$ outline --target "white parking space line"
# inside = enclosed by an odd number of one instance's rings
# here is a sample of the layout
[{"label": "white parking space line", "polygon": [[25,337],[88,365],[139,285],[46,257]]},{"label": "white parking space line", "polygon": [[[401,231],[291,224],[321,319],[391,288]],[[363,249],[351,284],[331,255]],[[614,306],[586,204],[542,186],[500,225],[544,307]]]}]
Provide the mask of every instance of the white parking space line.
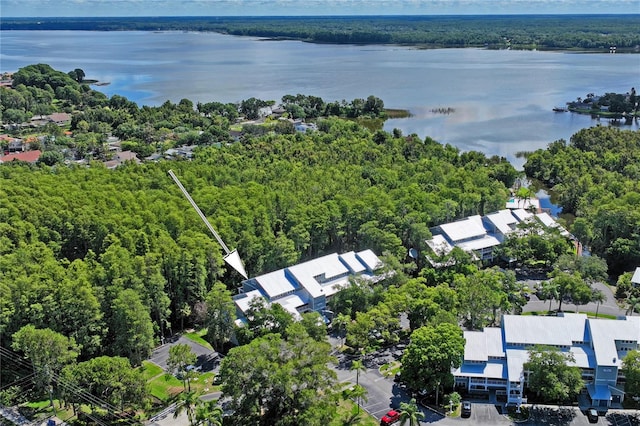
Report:
[{"label": "white parking space line", "polygon": [[390,409],[387,403],[378,403],[374,404],[370,404],[372,405],[366,404],[368,405],[362,405],[369,411],[375,411],[384,410],[388,410]]}]

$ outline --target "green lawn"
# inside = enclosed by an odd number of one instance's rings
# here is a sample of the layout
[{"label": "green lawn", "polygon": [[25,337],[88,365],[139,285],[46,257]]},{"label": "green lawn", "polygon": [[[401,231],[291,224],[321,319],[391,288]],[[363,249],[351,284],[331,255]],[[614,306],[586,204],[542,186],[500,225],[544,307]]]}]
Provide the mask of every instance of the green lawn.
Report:
[{"label": "green lawn", "polygon": [[401,366],[401,362],[396,360],[393,361],[387,364],[382,365],[379,370],[382,375],[386,377],[394,377],[396,373],[400,371]]},{"label": "green lawn", "polygon": [[163,372],[162,368],[155,364],[151,362],[147,361],[143,361],[141,367],[139,367],[142,372],[144,379],[148,381],[155,377],[159,375]]},{"label": "green lawn", "polygon": [[54,415],[64,421],[68,420],[74,416],[72,408],[65,410],[58,400],[53,400],[56,408],[55,414],[50,405],[50,399],[45,400],[37,401],[27,403],[22,407],[27,407],[29,412],[27,417],[35,419],[43,420]]},{"label": "green lawn", "polygon": [[205,394],[214,392],[220,390],[219,386],[211,384],[216,373],[208,372],[197,375],[198,376],[191,380],[191,389],[199,392]]},{"label": "green lawn", "polygon": [[183,382],[172,375],[167,373],[154,379],[149,382],[150,393],[155,397],[164,402],[168,401],[183,390]]},{"label": "green lawn", "polygon": [[[157,377],[149,382],[150,393],[159,400],[167,402],[184,390],[184,383],[169,373]],[[219,386],[211,384],[215,373],[210,372],[198,374],[190,380],[190,384],[191,390],[203,394],[215,392],[220,390]]]},{"label": "green lawn", "polygon": [[207,328],[192,332],[186,333],[183,336],[209,349],[213,350],[212,346],[205,340],[204,340],[203,336],[205,336],[207,332]]},{"label": "green lawn", "polygon": [[[337,408],[338,416],[330,424],[330,426],[356,425],[361,426],[379,426],[380,422],[374,417],[361,408],[358,413],[356,404],[350,400],[341,401]],[[356,418],[355,421],[349,422],[348,420]]]}]

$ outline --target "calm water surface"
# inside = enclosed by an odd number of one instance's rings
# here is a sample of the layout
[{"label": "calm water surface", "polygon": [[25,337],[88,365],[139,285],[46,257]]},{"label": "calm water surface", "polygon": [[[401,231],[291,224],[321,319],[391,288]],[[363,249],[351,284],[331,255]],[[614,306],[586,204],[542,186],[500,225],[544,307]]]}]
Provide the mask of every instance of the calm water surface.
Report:
[{"label": "calm water surface", "polygon": [[[640,55],[583,54],[455,49],[422,50],[393,46],[360,46],[322,45],[291,41],[271,41],[209,33],[152,32],[6,31],[0,33],[0,69],[8,72],[32,63],[47,63],[59,70],[85,69],[87,77],[112,83],[99,89],[109,95],[120,94],[141,104],[158,105],[167,100],[175,102],[185,97],[196,102],[235,102],[252,97],[276,101],[286,94],[320,95],[325,101],[361,99],[373,94],[384,100],[386,107],[410,109],[412,118],[388,120],[384,129],[399,128],[406,134],[414,133],[456,146],[463,150],[478,150],[488,154],[505,156],[519,168],[523,160],[516,158],[516,152],[546,147],[547,143],[560,139],[568,139],[577,131],[600,123],[587,116],[552,112],[553,107],[590,93],[627,92],[633,87],[640,88]],[[455,108],[452,114],[432,113],[435,108]],[[635,124],[624,128],[639,129]]]}]

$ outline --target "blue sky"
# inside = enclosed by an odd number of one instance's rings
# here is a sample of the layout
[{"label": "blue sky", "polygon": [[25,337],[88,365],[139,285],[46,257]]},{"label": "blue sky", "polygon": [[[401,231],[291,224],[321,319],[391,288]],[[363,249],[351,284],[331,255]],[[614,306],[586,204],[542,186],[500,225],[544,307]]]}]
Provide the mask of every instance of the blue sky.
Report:
[{"label": "blue sky", "polygon": [[468,14],[551,14],[640,13],[640,0],[0,0],[0,15],[8,17],[85,16],[201,16],[324,15],[434,15],[451,14],[455,15]]}]

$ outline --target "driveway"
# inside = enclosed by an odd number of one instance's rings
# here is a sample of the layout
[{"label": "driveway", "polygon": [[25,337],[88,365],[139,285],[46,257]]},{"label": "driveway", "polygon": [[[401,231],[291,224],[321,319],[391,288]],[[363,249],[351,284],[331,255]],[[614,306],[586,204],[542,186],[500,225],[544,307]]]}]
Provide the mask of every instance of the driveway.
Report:
[{"label": "driveway", "polygon": [[199,367],[201,372],[212,371],[219,364],[219,355],[218,353],[199,344],[183,336],[181,336],[156,348],[148,360],[156,364],[166,371],[168,368],[167,363],[169,355],[169,348],[178,344],[187,344],[196,355],[197,356],[196,367]]}]

